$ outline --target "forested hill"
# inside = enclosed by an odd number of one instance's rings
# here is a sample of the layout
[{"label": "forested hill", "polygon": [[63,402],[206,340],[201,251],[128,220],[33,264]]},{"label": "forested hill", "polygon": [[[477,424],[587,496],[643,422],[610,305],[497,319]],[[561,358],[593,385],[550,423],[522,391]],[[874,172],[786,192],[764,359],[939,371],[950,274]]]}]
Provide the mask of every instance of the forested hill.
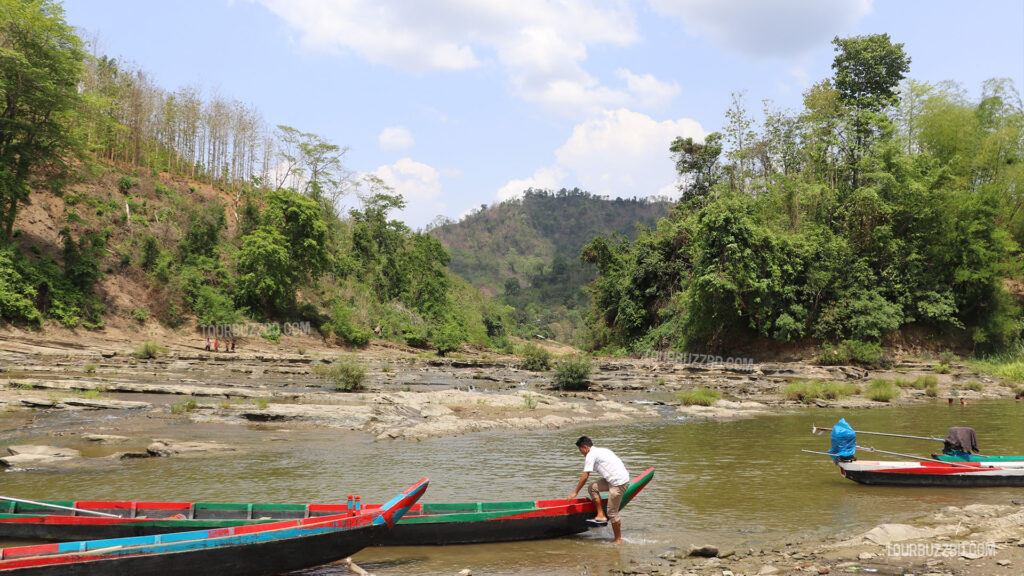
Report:
[{"label": "forested hill", "polygon": [[653,226],[658,219],[666,214],[671,204],[666,199],[609,199],[576,189],[555,192],[530,189],[520,198],[505,201],[477,211],[456,222],[450,222],[431,229],[429,233],[447,248],[451,256],[450,269],[490,295],[503,293],[509,279],[518,279],[522,286],[531,286],[533,278],[551,268],[557,259],[561,265],[577,268],[581,248],[596,236],[618,234],[632,239],[636,237],[637,226]]}]

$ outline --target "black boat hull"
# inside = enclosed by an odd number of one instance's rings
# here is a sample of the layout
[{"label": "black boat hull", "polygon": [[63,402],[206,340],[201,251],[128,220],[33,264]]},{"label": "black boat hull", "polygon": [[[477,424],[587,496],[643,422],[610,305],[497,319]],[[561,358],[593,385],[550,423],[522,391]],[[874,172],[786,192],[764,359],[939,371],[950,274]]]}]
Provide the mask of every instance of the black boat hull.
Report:
[{"label": "black boat hull", "polygon": [[843,475],[847,478],[861,484],[870,485],[883,485],[929,487],[1019,487],[1024,486],[1024,476],[1009,476],[970,474],[957,475],[949,474],[904,474],[887,472],[859,471],[846,470]]},{"label": "black boat hull", "polygon": [[90,561],[10,569],[2,571],[3,575],[30,576],[134,576],[151,574],[165,576],[267,576],[326,564],[349,556],[362,549],[387,532],[387,524],[380,524],[282,540],[225,547],[105,559]]}]

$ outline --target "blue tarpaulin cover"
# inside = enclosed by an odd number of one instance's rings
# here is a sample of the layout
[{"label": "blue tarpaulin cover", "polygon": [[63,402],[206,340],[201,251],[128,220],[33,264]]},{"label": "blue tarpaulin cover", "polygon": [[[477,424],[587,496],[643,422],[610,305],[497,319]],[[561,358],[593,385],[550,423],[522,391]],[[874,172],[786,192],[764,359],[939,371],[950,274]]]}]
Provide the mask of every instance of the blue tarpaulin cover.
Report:
[{"label": "blue tarpaulin cover", "polygon": [[856,433],[844,418],[839,420],[833,428],[830,435],[831,441],[831,447],[828,453],[834,457],[849,457],[854,455],[856,450]]}]

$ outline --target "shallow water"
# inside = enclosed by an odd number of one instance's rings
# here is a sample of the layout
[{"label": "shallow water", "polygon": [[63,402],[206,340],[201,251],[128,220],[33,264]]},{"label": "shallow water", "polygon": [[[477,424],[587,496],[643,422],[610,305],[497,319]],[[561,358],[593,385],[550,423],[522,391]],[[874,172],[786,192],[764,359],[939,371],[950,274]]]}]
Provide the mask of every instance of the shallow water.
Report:
[{"label": "shallow water", "polygon": [[[211,457],[125,461],[114,467],[41,473],[7,473],[0,475],[3,495],[29,498],[125,499],[300,502],[342,501],[354,491],[366,502],[383,501],[422,476],[432,479],[426,501],[475,501],[565,498],[574,487],[584,461],[572,443],[583,431],[618,453],[634,475],[651,466],[658,468],[654,480],[623,513],[625,546],[609,546],[610,528],[555,540],[494,545],[433,548],[380,548],[361,551],[354,559],[364,567],[379,574],[452,574],[469,567],[477,574],[594,574],[676,546],[711,543],[727,548],[769,548],[807,536],[826,536],[933,511],[942,506],[1008,502],[1021,496],[1018,488],[958,489],[867,487],[845,480],[826,457],[800,453],[801,448],[826,451],[829,437],[810,435],[811,425],[830,426],[845,416],[855,429],[943,437],[948,426],[961,425],[976,427],[984,453],[1024,454],[1024,405],[1008,400],[949,407],[944,402],[910,407],[844,411],[818,408],[731,422],[681,420],[668,412],[661,420],[645,423],[519,433],[484,433],[412,443],[379,443],[363,435],[337,431],[280,431],[221,425],[189,425],[168,421],[159,431],[170,437],[220,440],[242,447],[241,452]],[[921,455],[942,447],[936,442],[859,436],[858,444]],[[324,567],[313,574],[347,574],[343,568]],[[898,459],[894,457],[861,455],[861,459]]]}]

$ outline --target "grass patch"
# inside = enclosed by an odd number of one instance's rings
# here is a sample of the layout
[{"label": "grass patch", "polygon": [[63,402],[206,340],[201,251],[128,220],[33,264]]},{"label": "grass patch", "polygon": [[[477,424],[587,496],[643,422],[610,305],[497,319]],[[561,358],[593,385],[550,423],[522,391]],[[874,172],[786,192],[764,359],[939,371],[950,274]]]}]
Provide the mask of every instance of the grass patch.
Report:
[{"label": "grass patch", "polygon": [[940,374],[950,374],[951,370],[950,366],[946,364],[937,364],[932,366],[932,369],[936,372]]},{"label": "grass patch", "polygon": [[171,414],[177,414],[188,413],[193,411],[198,407],[198,403],[194,397],[189,397],[175,404],[171,408]]},{"label": "grass patch", "polygon": [[148,341],[139,346],[132,354],[132,356],[138,359],[153,359],[158,357],[162,353],[166,352],[166,350],[161,348],[156,342]]},{"label": "grass patch", "polygon": [[362,389],[366,376],[366,371],[364,367],[354,360],[339,358],[330,364],[320,363],[314,366],[314,373],[321,378],[328,380],[337,391],[357,391]]},{"label": "grass patch", "polygon": [[554,382],[558,388],[565,390],[586,390],[589,386],[592,365],[586,357],[580,356],[575,356],[558,362],[555,368]]},{"label": "grass patch", "polygon": [[865,396],[872,400],[880,402],[889,402],[900,395],[898,387],[891,381],[879,378],[872,379],[865,392]]},{"label": "grass patch", "polygon": [[85,372],[89,374],[94,374],[97,370],[98,366],[93,363],[89,363],[84,366],[84,368]]},{"label": "grass patch", "polygon": [[975,391],[976,392],[980,392],[984,390],[984,384],[980,382],[975,380],[971,380],[962,387],[967,390]]},{"label": "grass patch", "polygon": [[537,409],[538,401],[535,395],[529,394],[524,394],[523,396],[524,408],[531,410]]},{"label": "grass patch", "polygon": [[693,405],[706,406],[711,406],[722,397],[718,391],[702,387],[681,393],[678,397],[679,401],[684,405],[689,406]]},{"label": "grass patch", "polygon": [[263,410],[268,407],[269,403],[268,399],[262,397],[254,399],[254,404],[258,410]]},{"label": "grass patch", "polygon": [[786,387],[784,393],[787,399],[804,403],[808,403],[818,399],[837,400],[860,393],[860,389],[856,384],[840,382],[824,382],[809,380],[800,380],[789,383]]},{"label": "grass patch", "polygon": [[91,389],[83,392],[82,397],[86,399],[92,399],[96,398],[100,396],[100,390],[96,389]]}]

